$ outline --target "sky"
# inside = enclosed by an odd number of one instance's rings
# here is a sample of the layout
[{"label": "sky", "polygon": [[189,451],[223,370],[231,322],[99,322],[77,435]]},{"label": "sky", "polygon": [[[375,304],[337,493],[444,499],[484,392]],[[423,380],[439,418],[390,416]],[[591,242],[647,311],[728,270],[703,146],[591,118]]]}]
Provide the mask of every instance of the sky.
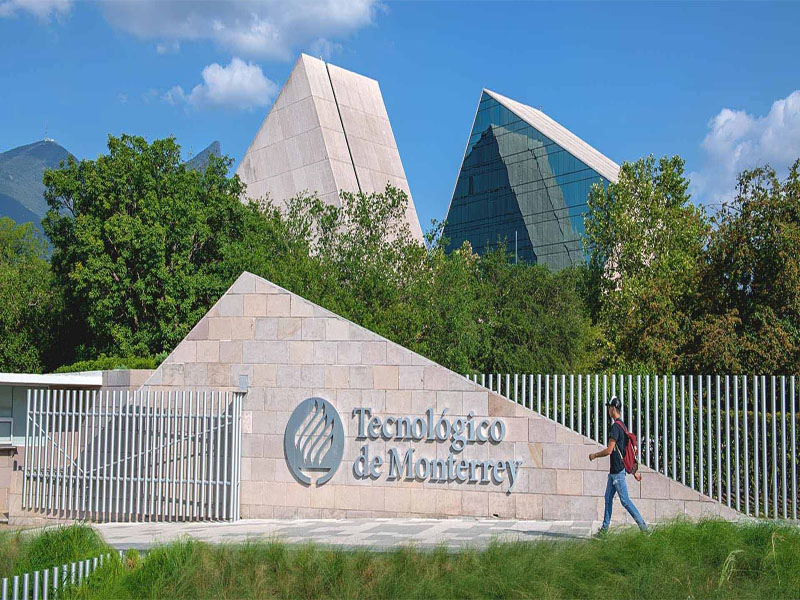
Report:
[{"label": "sky", "polygon": [[50,136],[79,158],[94,158],[105,151],[108,134],[130,133],[154,139],[175,135],[187,158],[217,139],[238,165],[301,51],[378,80],[423,229],[445,218],[481,91],[484,87],[539,108],[619,164],[648,155],[682,155],[695,202],[713,207],[732,196],[738,171],[768,162],[785,178],[787,168],[800,154],[800,2],[758,3],[377,2],[373,0],[207,2],[132,0],[101,2],[66,0],[0,0],[0,152]]}]

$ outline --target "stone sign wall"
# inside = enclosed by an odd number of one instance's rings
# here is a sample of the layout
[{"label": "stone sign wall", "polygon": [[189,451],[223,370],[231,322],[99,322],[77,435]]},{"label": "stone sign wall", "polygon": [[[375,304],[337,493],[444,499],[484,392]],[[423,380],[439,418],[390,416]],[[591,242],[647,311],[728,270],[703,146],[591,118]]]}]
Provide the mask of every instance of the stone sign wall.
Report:
[{"label": "stone sign wall", "polygon": [[[462,516],[540,519],[601,520],[608,460],[588,461],[588,453],[601,449],[596,443],[502,397],[437,364],[309,302],[257,276],[245,272],[147,381],[144,387],[244,389],[241,516],[245,518],[439,516]],[[629,491],[646,520],[653,521],[684,514],[695,517],[705,513],[734,518],[734,512],[707,497],[644,468],[642,485],[629,478]],[[615,519],[629,518],[617,501]]]}]

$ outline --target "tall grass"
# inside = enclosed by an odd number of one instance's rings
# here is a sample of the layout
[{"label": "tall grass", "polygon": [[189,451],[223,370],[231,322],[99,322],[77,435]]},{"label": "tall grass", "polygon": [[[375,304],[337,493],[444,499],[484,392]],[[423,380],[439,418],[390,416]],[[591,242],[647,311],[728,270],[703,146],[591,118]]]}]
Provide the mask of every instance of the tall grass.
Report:
[{"label": "tall grass", "polygon": [[80,525],[62,526],[38,532],[33,531],[21,532],[0,532],[0,578],[60,565],[78,560],[97,556],[107,550],[107,546],[101,536],[89,526]]},{"label": "tall grass", "polygon": [[134,552],[123,562],[114,560],[85,586],[71,592],[75,598],[513,598],[800,598],[800,529],[771,523],[737,524],[710,520],[696,524],[680,521],[656,528],[650,537],[629,529],[599,539],[490,545],[489,549],[448,552],[444,547],[429,552],[405,546],[389,552],[335,549],[306,545],[291,546],[275,542],[213,546],[189,540],[155,548],[140,561]]}]

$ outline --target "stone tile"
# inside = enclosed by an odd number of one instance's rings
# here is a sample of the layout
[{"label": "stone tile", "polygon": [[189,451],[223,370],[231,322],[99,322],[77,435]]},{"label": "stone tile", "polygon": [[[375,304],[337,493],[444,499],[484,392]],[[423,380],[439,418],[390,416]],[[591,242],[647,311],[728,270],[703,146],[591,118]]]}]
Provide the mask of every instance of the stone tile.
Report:
[{"label": "stone tile", "polygon": [[438,491],[437,498],[436,496],[437,513],[447,515],[455,516],[461,514],[462,509],[461,500],[461,494],[459,491],[443,489]]},{"label": "stone tile", "polygon": [[174,350],[169,357],[169,362],[178,363],[182,363],[193,362],[197,360],[196,346],[196,342],[192,341],[184,340]]},{"label": "stone tile", "polygon": [[291,317],[290,298],[292,297],[287,293],[282,294],[271,294],[267,296],[267,316],[276,317]]},{"label": "stone tile", "polygon": [[349,388],[349,367],[345,366],[326,366],[324,374],[324,387],[336,389]]},{"label": "stone tile", "polygon": [[245,316],[258,317],[266,317],[266,302],[267,296],[263,294],[246,294],[243,298],[243,310],[242,314]]},{"label": "stone tile", "polygon": [[314,363],[314,342],[308,341],[289,341],[289,360],[290,364],[299,364],[306,365]]},{"label": "stone tile", "polygon": [[279,318],[277,321],[277,339],[282,340],[300,340],[302,336],[302,319],[296,318]]},{"label": "stone tile", "polygon": [[416,366],[399,366],[398,371],[399,389],[417,390],[423,390],[424,367]]},{"label": "stone tile", "polygon": [[575,496],[583,494],[583,472],[560,469],[556,471],[556,493],[562,495]]},{"label": "stone tile", "polygon": [[255,324],[255,319],[250,317],[234,318],[231,327],[231,339],[238,339],[245,340],[254,338]]},{"label": "stone tile", "polygon": [[481,416],[488,415],[488,392],[484,391],[471,392],[462,392],[462,408],[465,415],[472,411],[477,416]]},{"label": "stone tile", "polygon": [[532,493],[547,494],[554,494],[556,491],[556,471],[551,469],[524,469],[527,471],[528,485],[528,492]]},{"label": "stone tile", "polygon": [[557,444],[547,444],[543,446],[543,468],[568,469],[570,465],[570,461],[569,446],[564,444]]},{"label": "stone tile", "polygon": [[591,496],[604,496],[608,478],[608,471],[583,471],[583,478],[584,484],[583,491],[584,495]]},{"label": "stone tile", "polygon": [[516,518],[523,519],[530,519],[539,520],[543,518],[543,502],[542,495],[526,493],[516,495]]},{"label": "stone tile", "polygon": [[214,317],[208,319],[208,326],[209,330],[208,337],[213,340],[228,340],[232,338],[232,328],[234,319],[230,317]]},{"label": "stone tile", "polygon": [[197,361],[201,362],[214,363],[219,362],[219,346],[220,342],[215,340],[198,340],[196,348],[196,357]]},{"label": "stone tile", "polygon": [[349,379],[351,388],[360,389],[373,389],[373,381],[372,368],[364,366],[351,366],[349,369]]},{"label": "stone tile", "polygon": [[322,365],[335,364],[337,361],[337,342],[321,341],[314,341],[313,360],[314,364]]},{"label": "stone tile", "polygon": [[361,351],[361,362],[365,365],[382,365],[386,363],[386,342],[382,341],[377,342],[373,341],[362,342]]},{"label": "stone tile", "polygon": [[388,342],[386,348],[386,360],[387,364],[399,366],[402,365],[412,365],[412,352],[409,350],[392,342]]},{"label": "stone tile", "polygon": [[402,416],[412,414],[412,392],[408,390],[387,390],[385,398],[385,409],[388,414],[395,416]]},{"label": "stone tile", "polygon": [[489,491],[489,515],[500,518],[514,518],[516,513],[516,495]]},{"label": "stone tile", "polygon": [[641,497],[644,498],[665,499],[669,499],[669,480],[661,475],[654,473],[642,472]]},{"label": "stone tile", "polygon": [[555,443],[555,429],[556,425],[548,420],[537,417],[529,419],[529,441],[534,442],[539,442],[547,444],[551,443]]},{"label": "stone tile", "polygon": [[467,491],[462,492],[462,514],[468,516],[485,517],[489,517],[489,493],[484,491],[477,491],[473,492]]},{"label": "stone tile", "polygon": [[[326,323],[327,319],[321,318],[304,318],[302,321],[301,331],[303,340],[321,341],[326,339]],[[331,346],[335,347],[334,345],[329,342]]]},{"label": "stone tile", "polygon": [[256,318],[255,323],[255,328],[254,339],[259,340],[274,340],[278,339],[277,336],[278,319],[273,317],[267,318]]},{"label": "stone tile", "polygon": [[314,306],[308,301],[297,296],[291,295],[291,316],[296,317],[313,317],[313,311]]},{"label": "stone tile", "polygon": [[255,364],[253,367],[253,380],[252,384],[256,386],[275,387],[277,383],[277,366],[273,364]]},{"label": "stone tile", "polygon": [[341,341],[337,343],[337,360],[338,364],[347,365],[360,365],[362,361],[362,355],[361,342]]},{"label": "stone tile", "polygon": [[343,341],[350,340],[350,329],[348,321],[338,318],[326,318],[325,321],[326,340],[331,341]]},{"label": "stone tile", "polygon": [[390,390],[396,390],[398,387],[398,367],[394,366],[385,366],[380,365],[371,367],[372,369],[373,385],[375,389]]},{"label": "stone tile", "polygon": [[681,500],[696,501],[700,499],[700,494],[689,487],[674,481],[669,481],[669,498],[675,500]]},{"label": "stone tile", "polygon": [[216,305],[219,316],[224,317],[241,317],[243,314],[243,296],[238,294],[225,294]]},{"label": "stone tile", "polygon": [[[243,342],[238,340],[234,341],[219,341],[219,362],[226,363],[239,363],[243,362]],[[258,360],[248,360],[244,362],[258,362]]]}]

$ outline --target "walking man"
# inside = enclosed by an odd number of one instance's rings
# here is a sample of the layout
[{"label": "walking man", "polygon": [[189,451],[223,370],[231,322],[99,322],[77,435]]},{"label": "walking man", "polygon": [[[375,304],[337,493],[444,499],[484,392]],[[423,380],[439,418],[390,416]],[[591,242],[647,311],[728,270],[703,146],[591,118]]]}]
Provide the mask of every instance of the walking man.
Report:
[{"label": "walking man", "polygon": [[[642,531],[647,531],[647,526],[639,512],[629,497],[625,477],[626,473],[623,460],[628,444],[627,430],[621,418],[622,410],[621,401],[614,395],[606,404],[609,417],[613,422],[608,441],[608,446],[603,450],[589,455],[590,461],[610,455],[610,468],[605,495],[605,505],[604,518],[600,532],[607,532],[611,519],[614,495],[618,494],[622,505],[629,513]],[[641,481],[641,475],[636,471],[633,476],[637,481]]]}]

